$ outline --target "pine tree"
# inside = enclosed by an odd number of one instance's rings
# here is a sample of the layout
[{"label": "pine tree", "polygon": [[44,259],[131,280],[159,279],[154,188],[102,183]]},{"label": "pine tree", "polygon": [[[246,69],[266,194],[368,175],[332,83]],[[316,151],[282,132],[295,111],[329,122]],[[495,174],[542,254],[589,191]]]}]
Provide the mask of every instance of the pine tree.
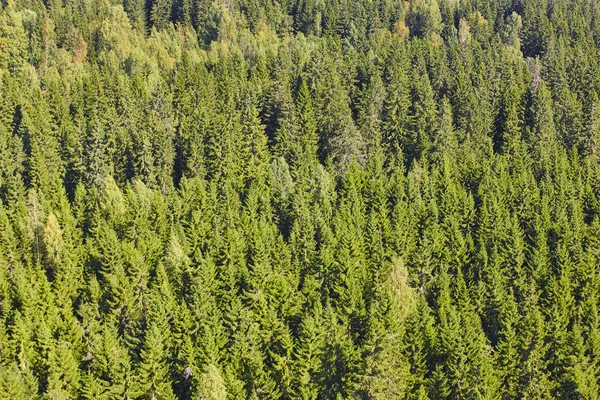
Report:
[{"label": "pine tree", "polygon": [[[406,73],[403,68],[397,67],[392,73],[389,91],[384,104],[383,119],[383,144],[386,148],[388,156],[394,161],[398,158],[398,154],[402,154],[406,147],[412,142],[410,128],[411,119],[409,115],[410,99],[410,93],[408,87],[408,81]],[[410,153],[406,149],[407,155],[407,162],[411,161]]]},{"label": "pine tree", "polygon": [[167,24],[170,22],[171,14],[171,5],[169,2],[162,0],[156,0],[151,2],[149,17],[149,21],[151,24],[151,26],[157,30],[161,30],[167,28]]},{"label": "pine tree", "polygon": [[267,138],[264,131],[264,127],[261,123],[258,114],[258,110],[251,99],[247,99],[247,103],[242,118],[241,136],[235,145],[240,147],[238,159],[243,169],[243,187],[248,188],[254,182],[260,186],[266,184],[270,161],[270,156],[267,147]]},{"label": "pine tree", "polygon": [[311,94],[305,81],[303,80],[298,91],[296,102],[297,123],[300,129],[297,135],[296,143],[294,144],[293,153],[291,157],[291,165],[297,169],[299,165],[309,165],[315,158],[318,152],[318,143],[317,128],[312,101]]},{"label": "pine tree", "polygon": [[437,119],[435,123],[433,140],[432,145],[432,158],[434,161],[438,161],[445,157],[454,158],[459,148],[458,138],[453,125],[452,107],[448,98],[444,98],[439,108]]},{"label": "pine tree", "polygon": [[500,149],[505,153],[511,154],[518,151],[522,137],[522,113],[521,96],[519,89],[511,72],[508,77],[510,83],[504,95],[504,103],[502,113],[500,118],[496,141],[495,148]]},{"label": "pine tree", "polygon": [[222,377],[218,369],[213,364],[208,364],[199,379],[199,385],[195,399],[200,400],[225,400],[227,396],[226,388]]},{"label": "pine tree", "polygon": [[19,370],[16,365],[11,365],[0,367],[0,391],[3,395],[0,395],[3,399],[28,399],[36,397],[38,385],[34,376],[30,372]]},{"label": "pine tree", "polygon": [[416,73],[419,78],[413,79],[412,96],[412,112],[413,116],[412,123],[413,137],[414,142],[409,144],[407,148],[409,156],[419,159],[423,155],[428,155],[429,149],[431,145],[431,138],[429,132],[433,131],[433,126],[436,112],[433,94],[427,73],[424,68]]},{"label": "pine tree", "polygon": [[407,19],[408,25],[412,34],[420,37],[440,32],[442,28],[442,18],[437,0],[412,0],[410,3],[410,9]]},{"label": "pine tree", "polygon": [[312,310],[308,310],[302,317],[298,331],[294,354],[295,359],[293,373],[293,381],[292,392],[300,398],[305,399],[312,399],[317,397],[319,393],[318,375],[320,369],[322,353],[325,345],[325,332],[322,325],[322,306],[318,303],[314,305]]},{"label": "pine tree", "polygon": [[146,399],[175,399],[171,385],[168,367],[166,363],[167,359],[166,350],[164,344],[164,335],[160,330],[157,324],[151,324],[147,329],[146,335],[142,351],[140,356],[141,360],[135,379],[137,396]]},{"label": "pine tree", "polygon": [[380,298],[375,301],[371,313],[370,336],[367,348],[373,353],[367,357],[366,376],[363,380],[363,390],[368,394],[369,398],[378,399],[401,398],[406,397],[410,387],[414,380],[408,356],[404,347],[406,324],[416,312],[416,295],[408,284],[408,271],[401,261],[396,259],[392,268],[391,275],[384,284]]}]

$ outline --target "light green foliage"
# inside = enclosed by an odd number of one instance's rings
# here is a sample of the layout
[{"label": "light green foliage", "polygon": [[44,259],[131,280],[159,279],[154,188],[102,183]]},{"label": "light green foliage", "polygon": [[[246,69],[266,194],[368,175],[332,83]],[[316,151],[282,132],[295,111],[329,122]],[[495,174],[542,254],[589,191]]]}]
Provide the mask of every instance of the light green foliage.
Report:
[{"label": "light green foliage", "polygon": [[0,1],[0,399],[252,400],[389,399],[597,399],[600,391],[600,168],[600,6],[597,1],[395,0],[155,0],[39,1]]},{"label": "light green foliage", "polygon": [[225,400],[227,397],[225,383],[217,367],[209,363],[199,379],[198,391],[195,397],[196,400]]}]

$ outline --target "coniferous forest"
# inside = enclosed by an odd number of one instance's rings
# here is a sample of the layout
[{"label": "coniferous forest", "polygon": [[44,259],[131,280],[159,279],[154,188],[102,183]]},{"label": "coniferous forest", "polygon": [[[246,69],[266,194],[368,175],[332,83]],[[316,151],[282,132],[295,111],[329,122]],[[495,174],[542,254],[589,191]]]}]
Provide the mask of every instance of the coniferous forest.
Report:
[{"label": "coniferous forest", "polygon": [[318,399],[392,400],[397,399],[599,399],[600,391],[600,0],[0,0],[0,399],[145,399],[149,400]]}]

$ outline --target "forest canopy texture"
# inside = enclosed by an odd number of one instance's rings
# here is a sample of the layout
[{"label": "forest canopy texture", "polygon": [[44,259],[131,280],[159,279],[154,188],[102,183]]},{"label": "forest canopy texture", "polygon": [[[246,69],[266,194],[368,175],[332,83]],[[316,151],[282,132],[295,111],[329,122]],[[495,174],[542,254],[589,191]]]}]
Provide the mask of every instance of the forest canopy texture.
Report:
[{"label": "forest canopy texture", "polygon": [[591,0],[0,0],[0,399],[146,399],[150,400],[317,399],[393,400],[398,399],[599,399],[600,391],[600,1]]}]

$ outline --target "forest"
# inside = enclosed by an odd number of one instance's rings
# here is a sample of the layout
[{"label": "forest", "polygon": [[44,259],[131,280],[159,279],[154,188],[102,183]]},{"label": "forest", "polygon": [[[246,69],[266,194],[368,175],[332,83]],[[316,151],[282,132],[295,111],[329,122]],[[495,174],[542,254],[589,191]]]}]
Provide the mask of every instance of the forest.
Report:
[{"label": "forest", "polygon": [[600,391],[600,0],[0,0],[0,399],[245,400],[599,399]]}]

